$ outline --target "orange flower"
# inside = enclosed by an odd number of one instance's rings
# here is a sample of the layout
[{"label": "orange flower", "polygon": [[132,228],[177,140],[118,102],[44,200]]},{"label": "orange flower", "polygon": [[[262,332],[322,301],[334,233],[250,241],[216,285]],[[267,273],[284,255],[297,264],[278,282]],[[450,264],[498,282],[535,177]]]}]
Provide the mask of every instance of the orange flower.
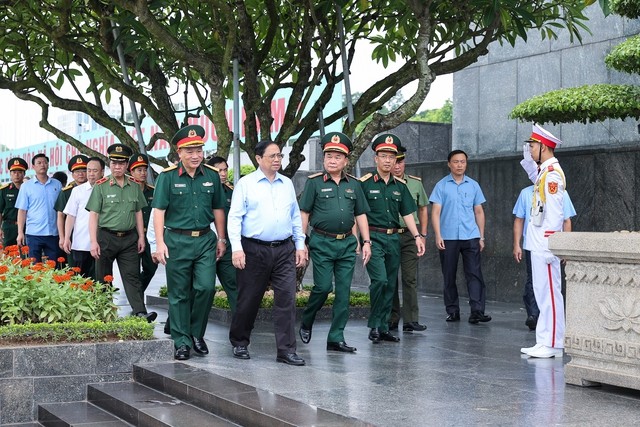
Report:
[{"label": "orange flower", "polygon": [[91,284],[85,283],[85,284],[81,286],[81,288],[83,291],[87,291],[91,289]]},{"label": "orange flower", "polygon": [[26,277],[25,275],[25,280],[29,281],[33,279],[35,277],[32,275],[27,275]]},{"label": "orange flower", "polygon": [[4,281],[6,280],[6,276],[2,275],[0,275],[0,281]]},{"label": "orange flower", "polygon": [[29,266],[27,265],[31,264],[31,260],[29,259],[25,259],[21,261],[21,266],[24,267]]},{"label": "orange flower", "polygon": [[46,263],[47,266],[51,268],[55,268],[56,264],[55,262],[51,260],[47,260]]},{"label": "orange flower", "polygon": [[103,280],[104,280],[105,283],[111,283],[114,279],[112,275],[106,275]]},{"label": "orange flower", "polygon": [[86,280],[85,285],[92,286],[94,284],[93,280]]},{"label": "orange flower", "polygon": [[57,282],[55,283],[59,283],[59,284],[64,282],[67,280],[66,275],[61,275],[53,274],[53,279]]},{"label": "orange flower", "polygon": [[65,258],[63,257],[58,257],[57,261],[61,263],[64,263],[65,262]]},{"label": "orange flower", "polygon": [[43,265],[40,261],[40,263],[36,263],[35,265],[31,266],[31,270],[35,271],[39,271],[43,270]]},{"label": "orange flower", "polygon": [[5,265],[0,265],[0,274],[4,274],[4,273],[8,272],[9,268]]},{"label": "orange flower", "polygon": [[79,267],[72,267],[71,269],[74,273],[79,274],[81,272],[81,268]]},{"label": "orange flower", "polygon": [[22,254],[26,254],[25,255],[29,253],[29,247],[27,246],[22,246],[21,250],[20,248]]},{"label": "orange flower", "polygon": [[76,289],[78,286],[78,284],[76,283],[71,283],[70,286],[71,288]]}]

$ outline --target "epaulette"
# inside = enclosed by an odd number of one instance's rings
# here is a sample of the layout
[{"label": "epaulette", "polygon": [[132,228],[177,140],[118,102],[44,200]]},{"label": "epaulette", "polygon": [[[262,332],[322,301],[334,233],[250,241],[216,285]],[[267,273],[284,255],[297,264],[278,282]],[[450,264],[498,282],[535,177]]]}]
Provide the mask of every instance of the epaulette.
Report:
[{"label": "epaulette", "polygon": [[11,181],[10,183],[7,183],[1,186],[0,185],[0,190],[2,190],[10,186],[11,185]]},{"label": "epaulette", "polygon": [[128,176],[128,174],[127,176],[129,180],[129,181],[137,183],[139,182],[134,178],[132,176]]},{"label": "epaulette", "polygon": [[320,172],[313,174],[309,176],[308,175],[308,179],[310,179],[318,177],[323,175],[325,173],[321,172]]},{"label": "epaulette", "polygon": [[108,181],[108,177],[104,177],[96,181],[94,185],[96,185],[104,183]]},{"label": "epaulette", "polygon": [[205,163],[204,166],[219,173],[219,169],[213,166],[209,165]]},{"label": "epaulette", "polygon": [[357,179],[355,180],[359,179],[354,175],[347,173],[346,176],[348,176],[350,178]]},{"label": "epaulette", "polygon": [[420,177],[415,176],[411,175],[406,175],[410,178],[420,181],[422,181],[422,178]]},{"label": "epaulette", "polygon": [[364,182],[372,177],[374,175],[371,173],[367,173],[366,175],[362,176],[359,180],[362,182]]},{"label": "epaulette", "polygon": [[406,181],[403,179],[398,177],[394,177],[396,181],[398,181],[406,185]]},{"label": "epaulette", "polygon": [[548,172],[550,172],[554,171],[554,169],[553,165],[549,165],[547,169]]},{"label": "epaulette", "polygon": [[155,189],[155,186],[148,184],[146,184],[147,187],[151,189]]},{"label": "epaulette", "polygon": [[230,189],[232,190],[234,189],[233,185],[229,182],[228,181],[223,184],[224,185]]},{"label": "epaulette", "polygon": [[161,172],[167,172],[172,170],[177,169],[177,165],[173,165],[171,166],[170,166],[162,170],[164,171]]},{"label": "epaulette", "polygon": [[74,188],[78,184],[74,181],[73,181],[70,183],[62,189],[62,191],[66,191]]}]

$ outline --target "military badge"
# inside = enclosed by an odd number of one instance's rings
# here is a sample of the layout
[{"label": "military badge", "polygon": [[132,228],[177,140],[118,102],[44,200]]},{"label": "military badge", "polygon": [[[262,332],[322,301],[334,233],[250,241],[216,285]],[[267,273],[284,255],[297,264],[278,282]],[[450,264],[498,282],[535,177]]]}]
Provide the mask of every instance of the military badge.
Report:
[{"label": "military badge", "polygon": [[342,142],[340,140],[340,136],[336,134],[332,136],[331,141],[333,143],[338,143]]},{"label": "military badge", "polygon": [[556,182],[548,182],[548,190],[549,194],[556,194],[558,191],[558,183]]},{"label": "military badge", "polygon": [[193,137],[197,136],[197,134],[195,130],[194,129],[190,129],[188,133],[188,137]]},{"label": "military badge", "polygon": [[392,144],[394,143],[393,138],[392,136],[387,136],[385,140],[385,143],[388,144]]}]

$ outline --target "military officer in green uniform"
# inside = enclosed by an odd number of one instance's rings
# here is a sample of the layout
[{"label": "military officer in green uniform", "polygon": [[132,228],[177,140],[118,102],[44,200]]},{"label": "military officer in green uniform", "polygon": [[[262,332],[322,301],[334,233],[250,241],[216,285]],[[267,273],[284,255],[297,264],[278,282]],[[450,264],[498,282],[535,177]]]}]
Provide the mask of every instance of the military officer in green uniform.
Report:
[{"label": "military officer in green uniform", "polygon": [[[426,248],[417,228],[412,214],[416,211],[416,205],[404,181],[393,176],[391,172],[395,164],[400,141],[396,135],[385,133],[375,138],[372,145],[375,154],[376,171],[361,177],[362,187],[371,210],[367,214],[372,244],[372,254],[367,269],[371,281],[370,288],[371,311],[368,322],[370,330],[369,338],[374,344],[383,341],[398,342],[399,338],[389,332],[388,327],[400,260],[400,243],[399,234],[409,232],[415,241],[418,256],[422,256]],[[405,220],[406,228],[400,227],[399,216]]]},{"label": "military officer in green uniform", "polygon": [[150,245],[146,238],[146,233],[149,223],[154,190],[154,186],[148,184],[147,179],[149,163],[148,156],[142,153],[138,153],[131,156],[129,160],[128,169],[131,175],[139,185],[143,193],[147,206],[142,208],[142,212],[145,235],[145,251],[139,256],[141,265],[140,276],[142,296],[144,299],[144,293],[152,280],[158,267],[156,263],[152,260]]},{"label": "military officer in green uniform", "polygon": [[[231,312],[235,312],[238,292],[236,280],[236,270],[232,262],[232,250],[227,250],[223,256],[217,261],[216,268],[216,274],[227,296]],[[233,190],[233,186],[228,180],[228,165],[225,159],[216,156],[208,160],[207,164],[215,167],[218,171],[221,180],[224,193],[225,205],[224,203],[225,223],[229,212]]]},{"label": "military officer in green uniform", "polygon": [[[400,282],[397,281],[393,302],[393,306],[389,326],[390,330],[397,330],[400,316],[403,320],[403,332],[423,331],[427,329],[426,325],[419,323],[419,311],[417,293],[417,276],[418,258],[414,241],[410,233],[401,233],[400,238],[401,261],[400,266],[402,281],[402,308],[400,304],[399,294]],[[399,151],[396,157],[396,164],[392,171],[393,176],[404,180],[417,206],[417,212],[412,213],[417,227],[426,246],[426,238],[428,222],[428,214],[427,209],[428,199],[420,177],[405,174],[405,159],[406,147],[398,146]],[[407,227],[401,216],[399,219],[401,228]]]},{"label": "military officer in green uniform", "polygon": [[86,206],[89,213],[89,230],[91,246],[91,254],[96,260],[96,277],[100,280],[113,273],[113,261],[117,261],[126,295],[134,315],[146,318],[151,323],[158,315],[154,312],[147,312],[144,302],[139,275],[139,259],[138,254],[144,252],[145,240],[142,208],[147,206],[142,191],[133,178],[125,175],[129,158],[132,154],[132,149],[120,143],[109,146],[107,150],[111,175],[96,181]]},{"label": "military officer in green uniform", "polygon": [[59,194],[54,207],[57,213],[57,225],[59,236],[59,247],[64,250],[65,226],[66,215],[63,212],[66,205],[70,197],[72,189],[87,182],[87,169],[88,157],[80,154],[72,157],[68,163],[68,169],[72,175],[73,181],[64,187]]},{"label": "military officer in green uniform", "polygon": [[355,267],[356,255],[360,248],[357,238],[354,234],[356,222],[362,238],[362,252],[364,265],[368,263],[371,253],[371,244],[366,213],[370,211],[359,181],[344,172],[352,146],[350,139],[341,132],[332,132],[325,135],[321,141],[324,157],[323,163],[324,171],[309,176],[299,203],[301,214],[303,232],[307,232],[310,223],[313,228],[308,242],[313,266],[314,285],[306,308],[303,313],[299,334],[304,344],[311,340],[312,328],[317,312],[321,309],[334,286],[331,281],[335,280],[335,295],[331,327],[327,339],[327,350],[346,352],[355,352],[356,348],[345,343],[344,331],[349,315],[349,302],[351,283]]},{"label": "military officer in green uniform", "polygon": [[0,241],[4,247],[15,245],[18,232],[17,223],[17,215],[18,211],[15,205],[20,187],[24,181],[25,173],[28,168],[27,162],[21,158],[15,157],[8,161],[7,167],[10,172],[11,182],[5,185],[0,188]]},{"label": "military officer in green uniform", "polygon": [[[225,199],[218,171],[214,168],[203,163],[204,157],[203,150],[205,131],[200,125],[189,125],[178,131],[170,143],[176,146],[180,161],[177,165],[165,169],[158,177],[152,204],[156,246],[154,260],[166,266],[169,307],[170,329],[175,349],[174,359],[187,360],[190,356],[190,349],[201,356],[209,353],[204,337],[215,290],[216,260],[222,257],[226,249]],[[215,219],[216,236],[209,226]]]}]

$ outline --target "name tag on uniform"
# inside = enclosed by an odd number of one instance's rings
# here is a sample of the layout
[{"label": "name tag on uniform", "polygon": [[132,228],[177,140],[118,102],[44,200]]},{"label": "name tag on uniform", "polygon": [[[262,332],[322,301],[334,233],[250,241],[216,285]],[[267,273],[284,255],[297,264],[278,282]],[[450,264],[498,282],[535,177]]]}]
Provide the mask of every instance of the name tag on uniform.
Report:
[{"label": "name tag on uniform", "polygon": [[117,196],[114,194],[107,194],[106,197],[109,198],[114,198]]},{"label": "name tag on uniform", "polygon": [[207,182],[203,183],[204,188],[205,187],[209,187],[213,186],[213,183],[211,182]]},{"label": "name tag on uniform", "polygon": [[322,191],[320,192],[330,192],[334,190],[331,188],[324,188],[320,190]]},{"label": "name tag on uniform", "polygon": [[380,194],[380,190],[370,190],[369,193],[372,194]]},{"label": "name tag on uniform", "polygon": [[177,188],[186,188],[186,184],[182,183],[184,184],[176,184],[178,183],[174,184],[174,187]]}]

